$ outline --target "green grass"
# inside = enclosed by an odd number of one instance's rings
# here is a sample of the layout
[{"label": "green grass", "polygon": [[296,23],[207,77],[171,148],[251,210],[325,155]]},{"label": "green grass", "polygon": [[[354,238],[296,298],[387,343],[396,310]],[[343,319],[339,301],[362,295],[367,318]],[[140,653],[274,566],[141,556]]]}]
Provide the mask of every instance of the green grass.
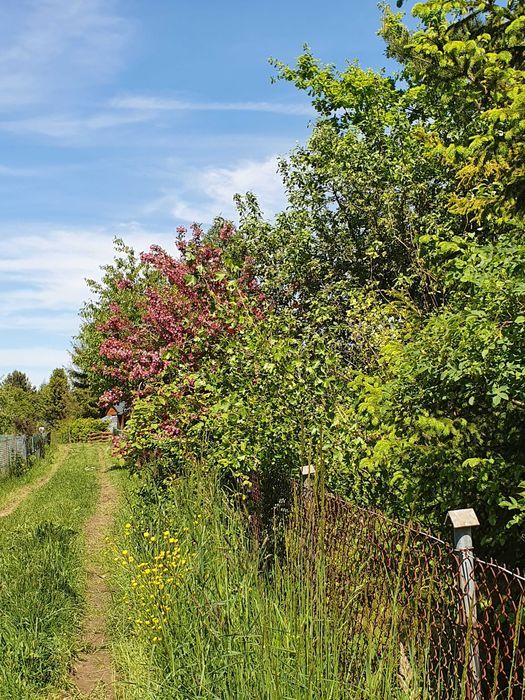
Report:
[{"label": "green grass", "polygon": [[[195,475],[176,480],[166,496],[131,479],[126,506],[122,509],[116,531],[114,587],[116,592],[112,614],[113,652],[121,683],[119,696],[128,700],[338,700],[429,699],[424,683],[425,649],[417,648],[413,640],[400,641],[394,610],[390,610],[392,628],[386,637],[378,638],[373,629],[349,640],[350,608],[336,609],[327,602],[327,584],[323,559],[315,559],[313,573],[307,551],[285,541],[286,558],[266,567],[262,554],[248,538],[243,515],[232,506],[211,475]],[[349,601],[356,592],[349,588],[346,592]]]},{"label": "green grass", "polygon": [[93,508],[97,495],[96,468],[96,448],[80,445],[72,447],[68,457],[48,483],[29,496],[12,515],[0,521],[0,698],[22,700],[46,697],[51,690],[61,686],[67,674],[74,649],[83,610],[83,589],[84,585],[82,525]]},{"label": "green grass", "polygon": [[48,447],[45,455],[43,459],[32,458],[28,466],[21,475],[10,475],[0,479],[0,509],[6,503],[12,493],[18,488],[32,483],[45,474],[49,469],[56,455],[56,449]]}]

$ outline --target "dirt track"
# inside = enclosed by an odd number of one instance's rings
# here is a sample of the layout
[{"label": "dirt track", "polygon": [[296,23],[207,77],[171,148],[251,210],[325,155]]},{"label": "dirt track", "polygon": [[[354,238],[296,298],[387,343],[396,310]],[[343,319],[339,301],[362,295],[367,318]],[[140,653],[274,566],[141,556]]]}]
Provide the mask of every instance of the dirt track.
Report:
[{"label": "dirt track", "polygon": [[87,566],[86,610],[81,647],[86,650],[80,657],[72,670],[74,682],[81,697],[104,700],[114,698],[114,682],[111,658],[107,645],[106,626],[106,614],[110,600],[110,594],[101,560],[105,542],[105,537],[110,528],[118,498],[118,494],[107,473],[108,467],[107,453],[102,447],[97,450],[97,470],[100,486],[99,496],[95,512],[85,525],[86,556]]}]

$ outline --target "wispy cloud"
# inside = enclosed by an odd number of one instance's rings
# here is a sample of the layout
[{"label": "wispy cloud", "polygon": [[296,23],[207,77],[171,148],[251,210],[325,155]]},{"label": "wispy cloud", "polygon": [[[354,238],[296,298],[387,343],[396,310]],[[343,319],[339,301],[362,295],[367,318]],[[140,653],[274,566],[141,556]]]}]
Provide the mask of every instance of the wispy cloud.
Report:
[{"label": "wispy cloud", "polygon": [[130,113],[101,112],[84,116],[76,116],[52,114],[14,120],[0,120],[0,129],[8,132],[20,134],[35,134],[45,136],[64,141],[69,141],[80,138],[84,141],[88,139],[89,135],[102,130],[106,130],[146,121],[151,118],[149,113]]},{"label": "wispy cloud", "polygon": [[54,112],[41,113],[36,116],[0,120],[0,130],[17,134],[33,134],[67,142],[74,140],[86,141],[95,133],[158,120],[162,115],[171,112],[250,112],[269,113],[293,116],[312,116],[312,109],[308,105],[264,102],[189,102],[156,98],[131,97],[112,100],[107,108],[89,113],[66,114]]},{"label": "wispy cloud", "polygon": [[211,223],[217,215],[235,219],[236,213],[233,198],[235,194],[243,194],[252,190],[258,197],[262,209],[266,216],[271,217],[285,206],[286,202],[282,181],[278,173],[278,157],[274,155],[262,160],[243,160],[231,167],[209,167],[202,170],[184,171],[184,175],[174,188],[165,191],[159,198],[148,205],[147,212],[169,211],[176,220],[195,221],[202,223]]},{"label": "wispy cloud", "polygon": [[314,112],[310,104],[285,103],[262,101],[227,101],[223,102],[211,101],[191,101],[153,96],[136,95],[119,97],[113,99],[110,104],[113,108],[124,110],[132,110],[157,112],[170,111],[227,111],[272,113],[284,115],[303,116],[311,116]]},{"label": "wispy cloud", "polygon": [[153,242],[173,249],[175,237],[173,233],[146,231],[136,224],[120,224],[114,231],[99,229],[60,229],[42,226],[39,230],[25,235],[18,232],[0,232],[2,239],[2,255],[0,259],[0,330],[28,327],[30,322],[37,331],[49,331],[58,327],[67,335],[75,334],[78,321],[76,313],[89,294],[84,278],[100,278],[100,266],[111,261],[113,257],[113,236],[120,236],[139,252],[147,250]]},{"label": "wispy cloud", "polygon": [[31,177],[38,173],[38,170],[33,168],[28,168],[7,166],[3,164],[0,164],[0,177]]},{"label": "wispy cloud", "polygon": [[122,49],[129,37],[131,28],[130,22],[111,12],[112,0],[32,0],[22,4],[23,9],[16,23],[16,5],[6,2],[0,12],[0,39],[3,47],[0,51],[0,108],[10,109],[36,103],[41,103],[90,83],[104,81],[112,75],[120,63]]}]

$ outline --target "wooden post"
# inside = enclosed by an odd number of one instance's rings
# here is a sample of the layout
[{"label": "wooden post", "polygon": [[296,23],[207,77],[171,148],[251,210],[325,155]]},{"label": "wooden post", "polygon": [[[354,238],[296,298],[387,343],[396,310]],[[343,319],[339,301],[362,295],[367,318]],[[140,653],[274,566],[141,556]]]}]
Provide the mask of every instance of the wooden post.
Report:
[{"label": "wooden post", "polygon": [[309,464],[301,467],[301,472],[303,479],[303,488],[311,488],[312,484],[312,480],[315,475],[315,469],[314,465]]},{"label": "wooden post", "polygon": [[465,653],[468,654],[467,693],[467,700],[482,700],[481,689],[481,675],[478,638],[476,590],[472,533],[472,528],[480,525],[479,521],[474,510],[470,508],[449,511],[448,516],[452,523],[454,535],[454,547],[459,557],[459,581],[461,601],[461,616],[466,634],[466,640],[469,640],[468,648],[465,640]]}]

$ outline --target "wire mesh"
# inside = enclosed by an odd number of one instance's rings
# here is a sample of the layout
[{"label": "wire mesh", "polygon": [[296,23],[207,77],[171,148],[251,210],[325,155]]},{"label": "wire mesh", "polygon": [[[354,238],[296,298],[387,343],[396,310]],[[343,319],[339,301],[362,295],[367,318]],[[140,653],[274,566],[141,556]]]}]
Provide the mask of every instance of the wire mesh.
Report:
[{"label": "wire mesh", "polygon": [[32,456],[42,457],[48,440],[47,434],[36,434],[34,435],[0,435],[0,478],[7,476],[22,464],[26,464]]},{"label": "wire mesh", "polygon": [[428,697],[444,699],[489,700],[525,698],[524,674],[525,639],[521,628],[524,622],[525,580],[519,573],[473,557],[474,605],[467,608],[465,604],[465,579],[461,577],[462,555],[444,541],[425,532],[417,525],[393,520],[376,510],[361,508],[333,494],[298,487],[287,528],[288,534],[302,551],[311,577],[318,576],[319,563],[322,559],[327,600],[334,610],[343,614],[352,655],[347,663],[355,663],[370,655],[371,642],[377,657],[394,641],[403,656],[405,649],[411,648],[424,677],[421,682]]}]

